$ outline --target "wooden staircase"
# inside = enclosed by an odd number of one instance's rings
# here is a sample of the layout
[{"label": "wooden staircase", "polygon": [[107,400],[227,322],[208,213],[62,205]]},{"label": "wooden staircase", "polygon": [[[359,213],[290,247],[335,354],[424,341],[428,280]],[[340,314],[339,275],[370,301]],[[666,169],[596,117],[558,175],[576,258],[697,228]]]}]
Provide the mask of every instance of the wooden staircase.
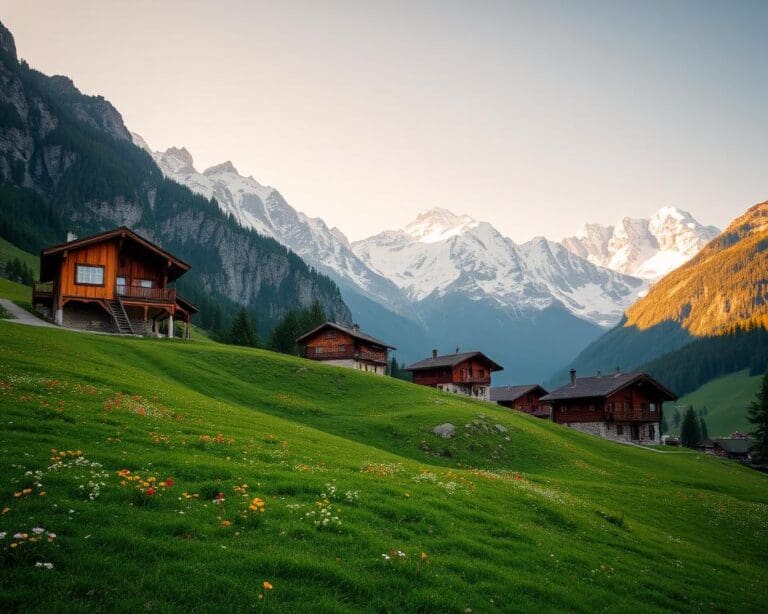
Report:
[{"label": "wooden staircase", "polygon": [[118,332],[122,334],[135,334],[122,302],[118,299],[111,300],[106,300],[109,307],[116,325]]}]

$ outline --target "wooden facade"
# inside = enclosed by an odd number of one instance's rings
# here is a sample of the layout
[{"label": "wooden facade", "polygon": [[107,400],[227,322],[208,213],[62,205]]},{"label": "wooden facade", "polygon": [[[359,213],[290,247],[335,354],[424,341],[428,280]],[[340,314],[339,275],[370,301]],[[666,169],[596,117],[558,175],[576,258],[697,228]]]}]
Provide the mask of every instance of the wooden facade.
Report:
[{"label": "wooden facade", "polygon": [[312,360],[325,361],[338,366],[342,366],[382,375],[387,373],[389,349],[396,349],[387,343],[360,331],[359,327],[355,326],[349,327],[332,322],[326,323],[299,337],[296,342],[304,347],[304,356]]},{"label": "wooden facade", "polygon": [[610,439],[642,443],[660,443],[660,428],[664,402],[677,399],[676,395],[645,373],[619,373],[603,376],[577,378],[572,370],[570,383],[541,398],[541,400],[551,404],[553,421]]},{"label": "wooden facade", "polygon": [[187,264],[125,227],[44,249],[41,254],[41,281],[36,283],[33,290],[33,305],[58,324],[95,330],[113,330],[128,334],[159,334],[160,322],[167,321],[168,336],[173,336],[174,318],[185,323],[185,337],[189,336],[189,319],[197,310],[192,304],[177,295],[176,289],[169,285],[191,267]]},{"label": "wooden facade", "polygon": [[433,350],[432,357],[407,366],[406,370],[411,372],[415,384],[434,387],[447,392],[488,399],[492,373],[504,369],[480,352],[455,353],[450,355],[438,356],[437,351]]},{"label": "wooden facade", "polygon": [[546,395],[547,391],[542,387],[538,385],[520,385],[516,386],[504,386],[491,389],[491,400],[504,407],[542,418],[551,418],[551,406],[547,403],[541,401],[542,396]]}]

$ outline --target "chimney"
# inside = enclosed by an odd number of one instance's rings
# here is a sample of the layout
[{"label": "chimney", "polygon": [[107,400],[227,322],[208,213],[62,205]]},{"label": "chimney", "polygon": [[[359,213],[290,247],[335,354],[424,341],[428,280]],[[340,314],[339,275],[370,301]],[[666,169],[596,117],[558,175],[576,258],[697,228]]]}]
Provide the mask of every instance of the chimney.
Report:
[{"label": "chimney", "polygon": [[616,374],[619,374],[621,372],[620,367],[621,366],[617,365],[615,370]]},{"label": "chimney", "polygon": [[359,332],[360,328],[359,324],[355,323],[354,323],[352,327],[352,328],[355,332]]},{"label": "chimney", "polygon": [[574,384],[575,386],[576,376],[576,370],[572,368],[570,371],[570,377],[572,387]]},{"label": "chimney", "polygon": [[432,352],[432,358],[435,359],[437,357],[438,353],[437,349],[433,349]]},{"label": "chimney", "polygon": [[597,373],[597,377],[601,377],[601,370],[598,370]]},{"label": "chimney", "polygon": [[459,347],[456,347],[455,353],[458,354],[460,350]]}]

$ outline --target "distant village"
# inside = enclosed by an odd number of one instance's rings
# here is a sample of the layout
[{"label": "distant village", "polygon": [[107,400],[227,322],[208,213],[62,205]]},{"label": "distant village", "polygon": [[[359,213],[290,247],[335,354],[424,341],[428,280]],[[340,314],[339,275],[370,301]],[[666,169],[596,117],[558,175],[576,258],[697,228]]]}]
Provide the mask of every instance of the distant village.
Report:
[{"label": "distant village", "polygon": [[[198,309],[168,285],[190,269],[188,264],[127,228],[119,228],[44,249],[41,254],[40,279],[33,287],[33,306],[44,317],[59,325],[90,331],[157,336],[174,334],[174,318],[184,324],[184,338],[190,337],[189,319]],[[679,440],[662,436],[663,405],[677,400],[677,395],[647,373],[619,371],[580,377],[572,368],[568,383],[550,391],[536,383],[492,387],[492,374],[504,368],[480,351],[461,351],[457,348],[453,353],[441,354],[435,349],[425,358],[404,367],[415,385],[429,386],[450,394],[462,395],[555,422],[585,433],[623,443],[647,445],[662,444],[679,445]],[[387,375],[392,345],[360,330],[359,326],[326,321],[296,339],[305,358],[379,375]],[[734,433],[731,437],[703,440],[699,446],[701,452],[742,460],[748,460],[751,442],[744,434]]]}]

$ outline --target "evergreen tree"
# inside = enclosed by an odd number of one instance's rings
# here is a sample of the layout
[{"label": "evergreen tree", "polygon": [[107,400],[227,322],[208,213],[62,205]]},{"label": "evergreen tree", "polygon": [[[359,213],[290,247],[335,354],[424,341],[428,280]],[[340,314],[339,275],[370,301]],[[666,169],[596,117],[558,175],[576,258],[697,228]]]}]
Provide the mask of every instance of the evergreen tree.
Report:
[{"label": "evergreen tree", "polygon": [[761,387],[756,396],[756,400],[751,403],[748,413],[748,419],[753,426],[750,435],[753,439],[752,452],[754,460],[758,462],[768,462],[768,372],[766,372],[761,383]]},{"label": "evergreen tree", "polygon": [[702,415],[699,420],[700,426],[700,440],[703,441],[709,439],[708,427],[705,419]]},{"label": "evergreen tree", "polygon": [[684,447],[695,448],[701,440],[700,431],[700,425],[695,410],[690,405],[685,413],[682,422],[680,434],[681,442]]},{"label": "evergreen tree", "polygon": [[228,338],[229,342],[236,345],[255,347],[258,345],[258,338],[254,324],[250,315],[245,308],[241,308],[236,314],[232,322]]},{"label": "evergreen tree", "polygon": [[298,310],[295,314],[297,325],[297,337],[302,335],[311,330],[319,326],[327,321],[325,312],[319,301],[314,301],[310,307]]},{"label": "evergreen tree", "polygon": [[300,350],[296,343],[296,338],[300,336],[297,314],[293,311],[289,311],[275,327],[270,336],[268,347],[273,350],[281,353],[298,355]]}]

